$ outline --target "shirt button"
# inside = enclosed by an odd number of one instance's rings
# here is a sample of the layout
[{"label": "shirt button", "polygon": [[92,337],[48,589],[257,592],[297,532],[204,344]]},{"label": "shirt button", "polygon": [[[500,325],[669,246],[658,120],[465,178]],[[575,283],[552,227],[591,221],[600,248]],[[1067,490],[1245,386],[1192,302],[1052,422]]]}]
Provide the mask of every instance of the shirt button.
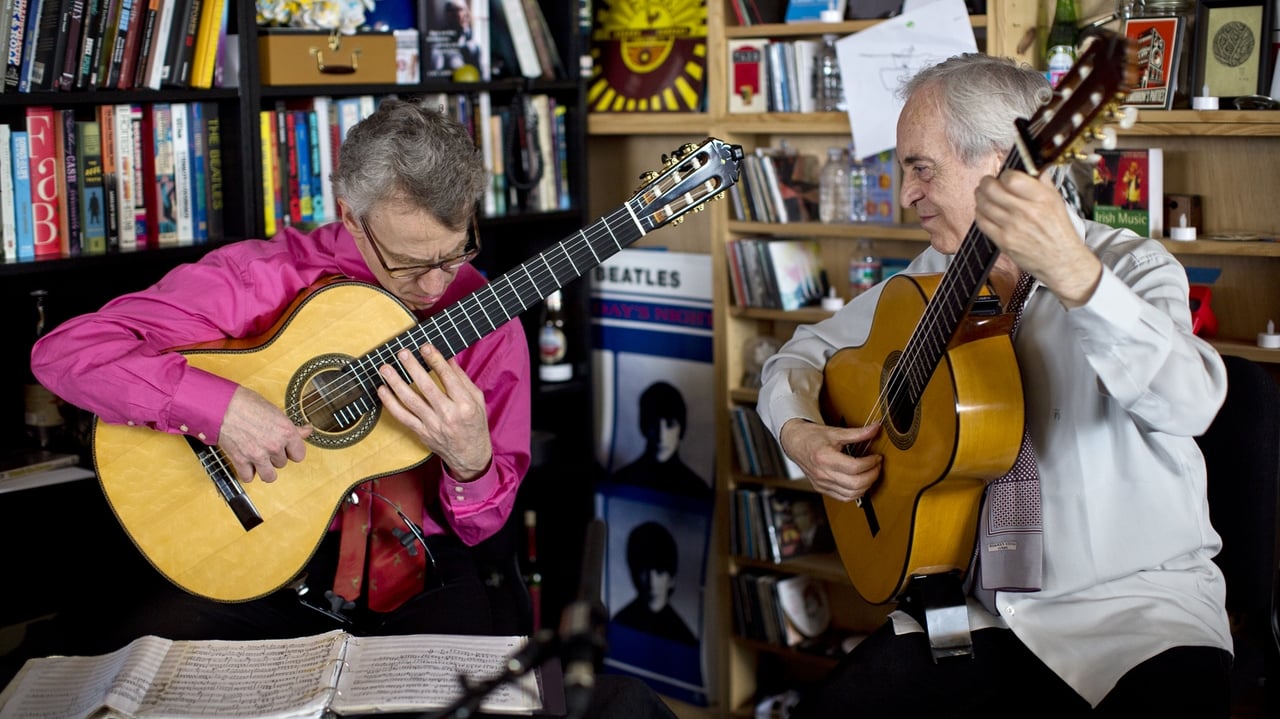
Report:
[{"label": "shirt button", "polygon": [[186,433],[188,433],[189,429],[187,425],[184,424],[179,427],[180,431],[185,434]]},{"label": "shirt button", "polygon": [[1015,614],[1015,610],[1013,606],[1009,606],[1007,607],[1004,610],[1007,616],[1012,616]]},{"label": "shirt button", "polygon": [[127,425],[131,427],[136,426],[134,421],[131,420],[127,422]]},{"label": "shirt button", "polygon": [[207,441],[207,437],[206,437],[205,433],[201,432],[196,437],[202,441]]}]

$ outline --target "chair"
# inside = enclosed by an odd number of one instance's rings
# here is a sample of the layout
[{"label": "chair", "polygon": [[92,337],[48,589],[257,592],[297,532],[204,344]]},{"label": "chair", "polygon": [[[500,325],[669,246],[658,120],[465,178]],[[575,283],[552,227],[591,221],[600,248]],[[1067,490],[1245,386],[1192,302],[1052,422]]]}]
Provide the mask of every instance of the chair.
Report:
[{"label": "chair", "polygon": [[1280,606],[1280,574],[1277,570],[1277,497],[1280,484],[1280,386],[1263,366],[1241,357],[1224,356],[1229,382],[1225,402],[1209,429],[1197,439],[1206,460],[1209,509],[1213,525],[1222,537],[1224,547],[1216,559],[1227,580],[1227,602],[1235,645],[1235,658],[1231,680],[1233,706],[1260,704],[1264,716],[1280,716]]}]

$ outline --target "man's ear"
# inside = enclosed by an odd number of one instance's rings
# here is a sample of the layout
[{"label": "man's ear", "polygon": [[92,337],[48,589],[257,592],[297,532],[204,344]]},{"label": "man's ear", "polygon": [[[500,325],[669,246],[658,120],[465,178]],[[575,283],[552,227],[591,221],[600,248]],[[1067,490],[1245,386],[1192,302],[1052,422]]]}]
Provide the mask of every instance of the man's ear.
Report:
[{"label": "man's ear", "polygon": [[345,200],[340,198],[337,202],[338,217],[341,219],[346,229],[353,235],[360,231],[360,225],[359,220],[350,209]]}]

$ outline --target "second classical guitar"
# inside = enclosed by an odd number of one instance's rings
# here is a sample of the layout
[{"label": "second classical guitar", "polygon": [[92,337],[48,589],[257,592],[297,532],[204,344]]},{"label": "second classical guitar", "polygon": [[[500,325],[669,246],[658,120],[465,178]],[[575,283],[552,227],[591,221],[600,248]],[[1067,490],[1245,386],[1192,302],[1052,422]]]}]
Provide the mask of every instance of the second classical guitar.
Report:
[{"label": "second classical guitar", "polygon": [[[863,345],[838,351],[826,363],[821,401],[825,420],[832,425],[863,425],[880,420],[884,427],[870,445],[845,448],[852,454],[882,454],[881,478],[858,503],[845,503],[826,498],[825,504],[841,558],[854,587],[867,601],[878,604],[896,600],[913,576],[966,570],[972,552],[982,495],[987,483],[1006,472],[1016,460],[1023,428],[1023,404],[1017,363],[1009,338],[1010,316],[1001,314],[998,300],[983,290],[998,255],[998,248],[974,225],[943,275],[895,276],[886,283],[875,312],[871,333]],[[1096,38],[1057,88],[1051,101],[1018,125],[1019,141],[1004,166],[1036,173],[1055,162],[1072,156],[1097,124],[1117,115],[1118,106],[1137,77],[1137,51],[1122,37],[1107,33]]]},{"label": "second classical guitar", "polygon": [[381,381],[377,368],[396,364],[394,354],[429,343],[449,358],[649,232],[677,221],[733,185],[739,176],[742,148],[713,138],[678,150],[661,173],[648,173],[646,185],[621,207],[420,323],[389,293],[365,284],[342,280],[319,285],[295,301],[272,330],[259,337],[179,350],[192,365],[234,380],[275,402],[298,424],[314,425],[305,461],[282,468],[275,482],[240,483],[219,451],[187,437],[97,421],[93,439],[94,461],[107,501],[132,540],[163,576],[191,593],[222,601],[246,601],[280,589],[298,574],[317,548],[342,501],[358,483],[396,473],[426,461],[420,443],[395,420],[383,418],[376,390]]}]

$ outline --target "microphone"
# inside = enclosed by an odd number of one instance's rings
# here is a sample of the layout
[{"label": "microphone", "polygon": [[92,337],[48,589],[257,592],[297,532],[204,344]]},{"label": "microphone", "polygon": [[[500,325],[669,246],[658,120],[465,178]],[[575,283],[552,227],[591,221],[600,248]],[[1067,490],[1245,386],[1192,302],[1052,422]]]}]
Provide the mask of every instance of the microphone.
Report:
[{"label": "microphone", "polygon": [[606,538],[606,527],[603,519],[595,518],[587,526],[582,565],[577,597],[562,613],[559,634],[564,664],[564,683],[567,717],[574,719],[583,716],[589,704],[594,688],[596,663],[606,647],[603,631],[606,614],[601,598],[602,580]]}]

